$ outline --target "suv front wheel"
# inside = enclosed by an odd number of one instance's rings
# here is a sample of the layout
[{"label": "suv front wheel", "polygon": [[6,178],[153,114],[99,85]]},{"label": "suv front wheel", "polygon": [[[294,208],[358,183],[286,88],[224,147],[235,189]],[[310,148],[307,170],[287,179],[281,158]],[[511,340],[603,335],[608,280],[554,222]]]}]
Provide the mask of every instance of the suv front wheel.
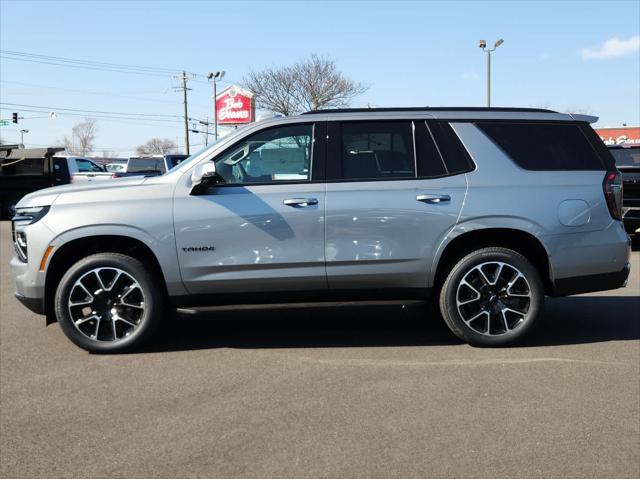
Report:
[{"label": "suv front wheel", "polygon": [[441,289],[439,301],[440,309],[445,322],[455,335],[467,343],[477,346],[503,346],[516,342],[529,331],[541,313],[544,302],[544,290],[539,274],[527,258],[513,250],[497,247],[476,250],[462,258],[450,271]]},{"label": "suv front wheel", "polygon": [[55,299],[55,313],[63,331],[76,345],[90,352],[99,353],[116,353],[125,352],[138,348],[151,337],[161,320],[164,308],[164,289],[158,281],[138,259],[118,253],[101,253],[86,257],[73,265],[63,277],[57,289]]}]

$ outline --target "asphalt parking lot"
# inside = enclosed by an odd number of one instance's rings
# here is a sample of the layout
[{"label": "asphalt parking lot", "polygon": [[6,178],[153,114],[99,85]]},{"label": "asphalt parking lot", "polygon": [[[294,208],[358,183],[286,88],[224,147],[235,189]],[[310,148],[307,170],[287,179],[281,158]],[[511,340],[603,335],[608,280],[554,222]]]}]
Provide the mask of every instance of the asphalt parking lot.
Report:
[{"label": "asphalt parking lot", "polygon": [[212,320],[183,320],[172,325],[152,347],[137,355],[93,356],[77,348],[65,338],[57,324],[45,327],[43,318],[31,314],[15,300],[8,264],[12,253],[8,222],[2,222],[0,233],[0,476],[7,478],[61,477],[126,478],[234,477],[274,478],[415,477],[559,477],[639,478],[640,465],[640,252],[633,252],[632,276],[626,289],[547,301],[544,322],[523,346],[504,349],[477,349],[459,343],[439,322],[425,319],[423,305],[360,306],[234,312],[221,310]]}]

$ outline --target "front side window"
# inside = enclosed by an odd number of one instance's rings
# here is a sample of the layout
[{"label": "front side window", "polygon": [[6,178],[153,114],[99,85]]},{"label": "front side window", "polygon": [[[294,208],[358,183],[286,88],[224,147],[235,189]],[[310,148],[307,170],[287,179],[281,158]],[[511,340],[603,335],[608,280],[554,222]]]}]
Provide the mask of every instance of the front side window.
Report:
[{"label": "front side window", "polygon": [[80,158],[76,158],[76,165],[78,166],[78,170],[82,173],[88,173],[97,171],[101,171],[100,168],[99,168],[88,160],[84,160]]},{"label": "front side window", "polygon": [[246,138],[226,152],[219,158],[215,160],[216,170],[223,184],[249,184],[278,182],[305,181],[310,180],[313,130],[313,124],[282,126],[261,131]]},{"label": "front side window", "polygon": [[415,177],[415,159],[413,145],[412,123],[408,121],[400,122],[346,122],[341,124],[341,153],[342,179],[386,179]]}]

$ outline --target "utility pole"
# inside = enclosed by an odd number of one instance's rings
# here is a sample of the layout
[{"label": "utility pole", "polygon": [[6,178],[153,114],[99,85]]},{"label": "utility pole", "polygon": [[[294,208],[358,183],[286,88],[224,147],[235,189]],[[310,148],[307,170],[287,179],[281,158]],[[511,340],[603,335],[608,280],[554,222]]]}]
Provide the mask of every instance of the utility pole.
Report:
[{"label": "utility pole", "polygon": [[502,39],[498,39],[495,43],[493,48],[486,48],[486,40],[479,40],[479,47],[486,53],[487,77],[486,87],[487,89],[486,93],[487,101],[487,107],[491,107],[491,53],[497,49],[505,41]]},{"label": "utility pole", "polygon": [[188,111],[187,90],[187,78],[186,73],[184,70],[182,73],[182,88],[183,92],[184,112],[184,124],[185,132],[184,130],[185,140],[185,151],[188,156],[190,154],[189,139]]}]

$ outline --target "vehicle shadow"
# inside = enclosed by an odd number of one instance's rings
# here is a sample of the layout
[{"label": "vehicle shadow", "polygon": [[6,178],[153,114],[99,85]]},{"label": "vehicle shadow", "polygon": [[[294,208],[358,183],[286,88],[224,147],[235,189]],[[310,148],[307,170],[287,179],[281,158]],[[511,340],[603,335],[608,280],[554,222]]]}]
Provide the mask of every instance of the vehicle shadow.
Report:
[{"label": "vehicle shadow", "polygon": [[[308,308],[223,311],[195,317],[180,317],[166,326],[158,339],[143,352],[179,351],[218,348],[324,348],[349,347],[440,346],[462,344],[424,302],[403,307],[399,305],[335,306]],[[544,316],[538,326],[518,347],[538,347],[640,339],[640,298],[627,296],[580,296],[547,300]]]}]

